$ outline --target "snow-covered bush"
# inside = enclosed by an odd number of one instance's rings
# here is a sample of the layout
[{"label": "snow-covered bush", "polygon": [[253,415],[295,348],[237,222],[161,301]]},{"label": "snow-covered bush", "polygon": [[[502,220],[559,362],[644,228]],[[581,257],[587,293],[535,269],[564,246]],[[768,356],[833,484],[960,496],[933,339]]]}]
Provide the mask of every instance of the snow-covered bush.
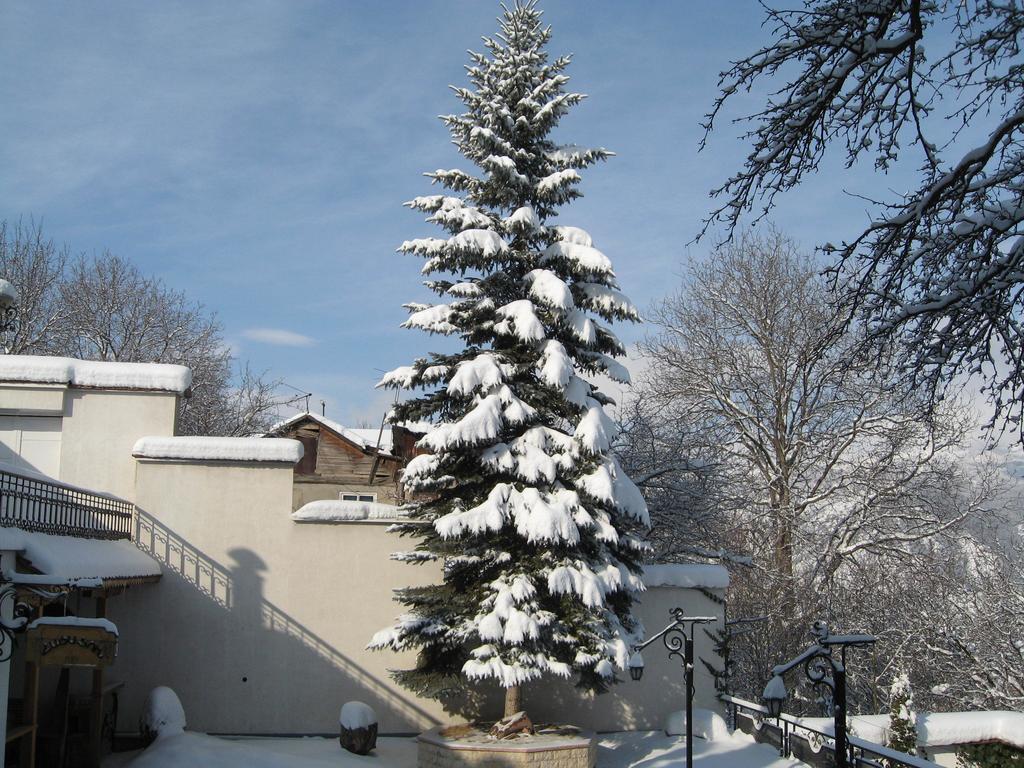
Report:
[{"label": "snow-covered bush", "polygon": [[140,719],[140,730],[146,740],[151,741],[156,738],[182,732],[186,726],[186,720],[183,707],[177,695],[170,687],[160,686],[151,690],[145,701],[142,715]]},{"label": "snow-covered bush", "polygon": [[[918,734],[916,729],[913,696],[909,678],[905,672],[900,672],[896,677],[890,689],[888,734],[886,744],[891,748],[912,755],[917,755]],[[887,761],[888,765],[896,766],[892,761]]]},{"label": "snow-covered bush", "polygon": [[916,755],[918,737],[915,725],[913,696],[909,679],[906,673],[901,672],[896,677],[890,689],[890,701],[889,705],[890,713],[887,746],[911,755]]},{"label": "snow-covered bush", "polygon": [[640,316],[619,289],[611,263],[582,229],[552,223],[559,207],[579,196],[580,170],[612,155],[606,150],[555,143],[548,134],[583,95],[565,91],[568,56],[549,60],[545,48],[551,34],[531,0],[505,10],[499,36],[483,39],[487,54],[471,53],[470,86],[455,89],[467,112],[443,117],[458,149],[479,171],[439,170],[427,175],[452,193],[418,197],[407,204],[447,231],[448,237],[407,240],[399,250],[423,257],[427,286],[443,299],[437,304],[410,304],[405,326],[459,339],[457,351],[419,359],[384,376],[382,386],[425,392],[395,407],[394,420],[431,421],[435,426],[417,445],[429,451],[408,463],[402,481],[416,502],[409,508],[409,521],[393,528],[418,540],[415,550],[395,556],[409,562],[444,561],[444,583],[400,590],[397,598],[409,609],[394,626],[376,634],[371,647],[420,651],[417,667],[397,674],[399,681],[423,694],[439,697],[464,686],[466,680],[492,679],[508,690],[506,716],[519,711],[518,686],[544,676],[577,677],[587,689],[604,690],[625,667],[635,622],[630,610],[634,594],[642,589],[639,562],[647,549],[641,537],[649,522],[645,501],[610,451],[616,428],[603,407],[611,402],[587,377],[628,381],[628,372],[614,359],[626,352],[607,324]]}]

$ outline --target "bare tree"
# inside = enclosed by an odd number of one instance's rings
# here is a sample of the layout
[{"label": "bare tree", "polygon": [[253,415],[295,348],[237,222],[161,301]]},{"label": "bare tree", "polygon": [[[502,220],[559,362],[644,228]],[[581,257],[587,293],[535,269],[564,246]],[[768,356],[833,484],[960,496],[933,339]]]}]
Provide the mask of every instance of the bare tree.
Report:
[{"label": "bare tree", "polygon": [[836,610],[880,638],[870,673],[860,677],[875,683],[875,712],[881,702],[877,691],[884,689],[897,671],[904,668],[910,675],[919,707],[925,711],[976,709],[1020,709],[1024,704],[1024,589],[1020,564],[1024,559],[1021,533],[1005,526],[1005,511],[1020,500],[1005,498],[1005,480],[996,466],[967,467],[967,462],[947,464],[947,483],[932,490],[930,503],[971,510],[971,523],[953,534],[916,543],[897,556],[889,552],[863,557],[833,593]]},{"label": "bare tree", "polygon": [[721,93],[704,124],[709,134],[724,106],[735,94],[770,84],[764,108],[739,120],[752,126],[745,136],[752,145],[742,169],[712,193],[722,200],[704,225],[722,221],[731,233],[747,210],[767,214],[779,194],[794,187],[818,168],[831,144],[841,145],[848,167],[868,156],[882,172],[915,148],[921,162],[917,186],[891,197],[865,198],[875,211],[869,226],[838,244],[824,247],[839,258],[831,277],[848,311],[865,322],[872,335],[902,342],[909,377],[938,400],[959,374],[980,374],[996,410],[992,424],[1014,425],[1024,439],[1021,393],[1024,389],[1024,336],[1021,323],[1024,290],[1024,69],[1020,58],[1024,18],[1018,3],[995,0],[938,3],[916,0],[809,0],[800,10],[767,10],[773,40],[720,75]]},{"label": "bare tree", "polygon": [[265,433],[278,417],[280,408],[286,400],[279,395],[280,380],[268,379],[266,373],[260,374],[252,370],[248,363],[244,363],[233,373],[231,366],[216,366],[209,372],[204,388],[193,393],[192,397],[182,400],[179,427],[182,433],[204,435],[249,436]]},{"label": "bare tree", "polygon": [[726,561],[736,560],[735,554],[720,548],[727,535],[721,528],[723,520],[721,512],[725,497],[720,488],[721,477],[718,452],[714,446],[703,445],[694,439],[685,420],[675,418],[671,408],[666,408],[664,399],[645,389],[637,389],[623,405],[618,414],[619,433],[614,446],[620,463],[644,494],[651,520],[651,530],[647,538],[653,547],[652,558],[659,562],[683,562],[697,558]]},{"label": "bare tree", "polygon": [[18,322],[11,346],[14,354],[64,355],[84,359],[130,362],[155,362],[187,365],[193,372],[191,396],[182,399],[178,430],[184,434],[238,435],[260,433],[275,420],[281,400],[274,394],[279,383],[251,370],[247,364],[237,367],[216,316],[156,278],[145,275],[127,259],[108,253],[69,260],[66,249],[57,249],[38,226],[9,228],[0,223],[0,273],[20,290]]},{"label": "bare tree", "polygon": [[930,501],[949,473],[945,458],[962,440],[969,424],[957,411],[948,408],[939,419],[928,421],[929,412],[887,369],[860,355],[861,340],[834,312],[829,291],[815,264],[779,232],[760,236],[743,232],[705,264],[693,266],[681,291],[658,306],[653,315],[662,332],[644,345],[652,363],[643,388],[689,426],[690,440],[719,451],[715,482],[725,549],[749,553],[754,567],[739,572],[729,599],[734,612],[767,615],[771,620],[747,636],[757,647],[747,654],[753,666],[747,672],[753,685],[779,657],[800,644],[809,621],[834,610],[830,597],[867,558],[903,554],[920,543],[959,529],[971,510]]},{"label": "bare tree", "polygon": [[5,221],[0,221],[0,276],[11,281],[17,288],[19,296],[16,321],[13,331],[9,333],[8,346],[10,354],[55,354],[59,348],[57,334],[64,321],[64,308],[60,298],[60,286],[68,257],[66,248],[57,248],[52,240],[44,237],[41,226],[33,222],[26,226],[19,222],[11,226]]}]

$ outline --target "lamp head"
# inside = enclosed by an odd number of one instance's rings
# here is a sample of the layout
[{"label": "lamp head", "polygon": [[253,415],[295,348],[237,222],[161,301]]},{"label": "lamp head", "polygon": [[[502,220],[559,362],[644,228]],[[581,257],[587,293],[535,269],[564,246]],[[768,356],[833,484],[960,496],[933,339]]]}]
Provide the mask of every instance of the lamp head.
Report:
[{"label": "lamp head", "polygon": [[767,684],[762,695],[762,699],[770,717],[777,718],[781,715],[782,705],[788,694],[782,677],[774,674]]},{"label": "lamp head", "polygon": [[0,278],[0,312],[6,311],[10,309],[17,303],[19,296],[17,289],[7,280]]},{"label": "lamp head", "polygon": [[644,661],[640,651],[638,650],[633,653],[628,662],[629,673],[632,680],[638,681],[642,678],[644,670]]}]

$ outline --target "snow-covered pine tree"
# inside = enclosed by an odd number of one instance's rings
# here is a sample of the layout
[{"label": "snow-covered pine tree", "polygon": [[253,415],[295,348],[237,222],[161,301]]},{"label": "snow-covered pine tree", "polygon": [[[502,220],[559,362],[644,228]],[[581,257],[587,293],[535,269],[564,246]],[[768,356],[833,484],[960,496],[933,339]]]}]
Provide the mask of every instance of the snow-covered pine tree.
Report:
[{"label": "snow-covered pine tree", "polygon": [[887,746],[911,755],[916,755],[917,741],[917,734],[914,719],[912,690],[910,684],[909,678],[905,672],[900,672],[895,678],[890,689],[890,716]]},{"label": "snow-covered pine tree", "polygon": [[434,422],[419,446],[431,452],[410,460],[402,480],[416,499],[398,532],[419,539],[414,551],[395,555],[406,562],[443,561],[443,584],[399,590],[398,598],[408,609],[393,627],[376,633],[370,647],[419,650],[417,667],[395,673],[397,681],[423,694],[438,697],[467,687],[467,680],[492,679],[506,689],[505,715],[520,711],[520,686],[543,676],[576,677],[583,687],[602,692],[626,666],[630,640],[638,626],[630,611],[635,593],[642,589],[639,561],[646,550],[647,509],[643,498],[610,451],[616,427],[603,408],[612,402],[585,378],[603,374],[625,383],[629,373],[614,358],[625,350],[604,322],[640,319],[635,308],[619,290],[610,261],[580,228],[552,225],[559,207],[579,196],[580,170],[612,155],[609,151],[554,143],[550,134],[564,114],[585,96],[565,91],[568,56],[549,60],[545,47],[551,35],[533,1],[503,7],[499,35],[483,40],[487,53],[471,53],[470,88],[454,88],[467,111],[443,118],[459,150],[479,171],[439,170],[426,175],[453,194],[418,197],[406,205],[426,213],[451,236],[405,241],[399,250],[425,257],[426,285],[443,298],[440,303],[406,305],[412,314],[403,326],[460,339],[459,352],[433,355],[387,374],[380,385],[423,392],[395,408],[393,419]]}]

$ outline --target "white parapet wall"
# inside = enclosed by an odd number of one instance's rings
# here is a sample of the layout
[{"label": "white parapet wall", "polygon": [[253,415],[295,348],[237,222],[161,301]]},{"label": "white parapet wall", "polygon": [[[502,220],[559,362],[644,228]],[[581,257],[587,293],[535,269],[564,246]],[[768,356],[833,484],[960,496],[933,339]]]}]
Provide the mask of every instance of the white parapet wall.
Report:
[{"label": "white parapet wall", "polygon": [[135,487],[135,463],[131,454],[133,444],[143,435],[174,435],[178,398],[187,392],[192,378],[189,369],[175,365],[83,361],[60,357],[0,355],[0,459],[70,483],[132,500]]},{"label": "white parapet wall", "polygon": [[[263,454],[263,460],[239,460],[244,444],[215,454],[172,450],[169,442],[138,444],[137,489],[139,545],[161,563],[164,574],[160,584],[128,592],[109,604],[110,617],[120,627],[121,641],[113,675],[127,682],[121,698],[120,729],[132,730],[149,689],[165,684],[177,691],[189,716],[189,728],[209,732],[259,734],[336,734],[338,709],[348,700],[365,701],[379,714],[381,733],[414,733],[441,723],[462,721],[466,711],[455,701],[446,705],[415,696],[392,681],[388,670],[412,666],[413,656],[364,650],[374,632],[390,624],[402,608],[392,600],[394,588],[431,583],[441,577],[437,565],[414,566],[390,560],[389,555],[410,543],[387,531],[389,522],[379,518],[322,522],[292,519],[292,465],[283,454]],[[526,705],[536,722],[569,722],[593,730],[661,727],[666,714],[683,706],[683,665],[659,645],[646,652],[647,668],[642,681],[625,680],[605,696],[585,697],[568,684],[553,682],[526,688]],[[675,576],[709,583],[711,589],[681,588],[663,574],[645,595],[638,613],[651,633],[668,623],[670,608],[722,617],[722,571],[709,567],[699,579],[699,568]],[[698,662],[696,706],[710,708],[717,706],[711,674]],[[720,666],[710,639],[698,628],[697,654]],[[496,708],[497,690],[486,698]]]}]

